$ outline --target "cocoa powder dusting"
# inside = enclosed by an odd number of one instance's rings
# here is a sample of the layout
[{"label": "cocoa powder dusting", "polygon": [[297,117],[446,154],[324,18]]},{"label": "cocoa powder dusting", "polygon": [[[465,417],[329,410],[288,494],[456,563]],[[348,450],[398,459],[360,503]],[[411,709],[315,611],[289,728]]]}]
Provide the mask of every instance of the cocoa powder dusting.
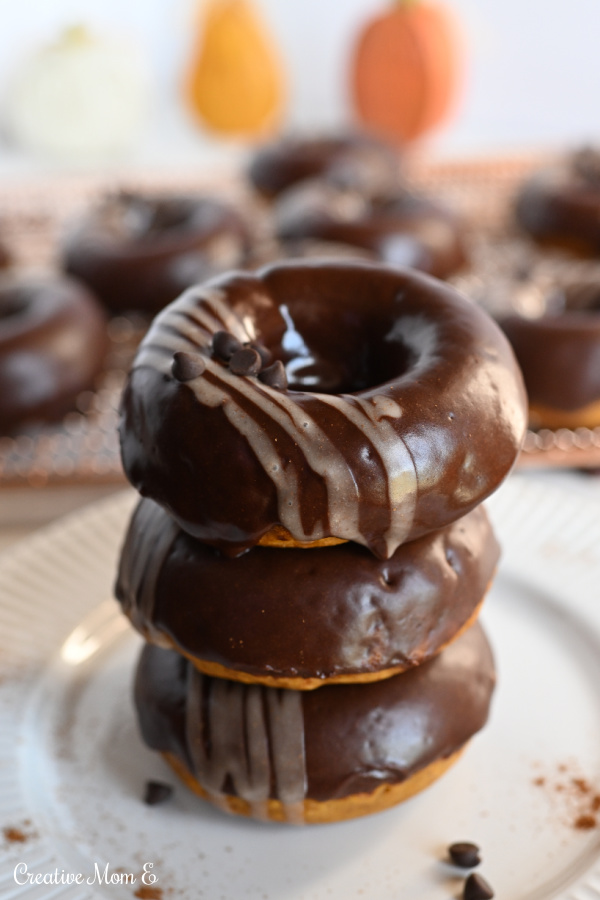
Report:
[{"label": "cocoa powder dusting", "polygon": [[163,890],[159,887],[143,885],[138,888],[134,893],[134,896],[143,900],[162,900],[163,894]]},{"label": "cocoa powder dusting", "polygon": [[600,794],[595,786],[578,772],[576,764],[560,763],[556,768],[557,775],[553,777],[549,776],[537,776],[531,780],[535,787],[545,787],[550,795],[561,796],[561,801],[565,806],[565,823],[576,830],[583,831],[592,830],[600,825],[597,814],[600,810]]},{"label": "cocoa powder dusting", "polygon": [[5,840],[10,843],[25,843],[28,839],[29,836],[20,829],[15,827],[5,827],[3,830],[3,835]]}]

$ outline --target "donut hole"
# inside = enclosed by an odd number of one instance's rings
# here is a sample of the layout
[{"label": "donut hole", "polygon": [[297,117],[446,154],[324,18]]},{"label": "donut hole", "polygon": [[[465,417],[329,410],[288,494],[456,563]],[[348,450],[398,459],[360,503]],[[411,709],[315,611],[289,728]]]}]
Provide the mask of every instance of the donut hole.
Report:
[{"label": "donut hole", "polygon": [[132,239],[139,240],[158,235],[165,231],[172,230],[179,230],[187,226],[193,215],[193,204],[184,198],[149,198],[130,196],[121,201],[121,214],[123,218],[123,226]]},{"label": "donut hole", "polygon": [[393,321],[382,315],[375,315],[349,308],[342,310],[317,302],[309,303],[292,301],[279,307],[286,326],[277,355],[285,365],[290,389],[326,393],[352,393],[365,390],[397,377],[410,369],[414,354],[396,332]]},{"label": "donut hole", "polygon": [[209,198],[187,197],[156,197],[133,194],[124,192],[108,200],[100,212],[103,227],[110,233],[133,242],[140,242],[160,237],[166,233],[179,233],[191,230],[209,233],[221,226],[223,218],[222,206]]},{"label": "donut hole", "polygon": [[260,296],[246,289],[234,309],[242,320],[251,317],[258,338],[285,367],[290,391],[339,394],[363,392],[397,379],[412,370],[427,349],[429,341],[416,317],[403,312],[403,294],[395,277],[390,276],[374,282],[370,266],[349,266],[340,278],[340,267],[326,262],[320,266],[280,265],[272,268],[265,278],[266,295]]}]

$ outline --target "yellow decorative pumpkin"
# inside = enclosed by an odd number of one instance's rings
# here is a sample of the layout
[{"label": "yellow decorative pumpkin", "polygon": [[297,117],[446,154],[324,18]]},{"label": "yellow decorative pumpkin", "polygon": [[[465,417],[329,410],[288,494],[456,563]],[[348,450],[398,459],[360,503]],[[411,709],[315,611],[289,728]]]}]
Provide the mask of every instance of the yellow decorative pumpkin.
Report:
[{"label": "yellow decorative pumpkin", "polygon": [[216,132],[232,136],[262,136],[275,128],[281,115],[284,95],[284,79],[280,60],[268,34],[250,2],[246,0],[208,0],[198,41],[193,51],[191,62],[185,81],[185,94],[191,110],[204,125]]}]

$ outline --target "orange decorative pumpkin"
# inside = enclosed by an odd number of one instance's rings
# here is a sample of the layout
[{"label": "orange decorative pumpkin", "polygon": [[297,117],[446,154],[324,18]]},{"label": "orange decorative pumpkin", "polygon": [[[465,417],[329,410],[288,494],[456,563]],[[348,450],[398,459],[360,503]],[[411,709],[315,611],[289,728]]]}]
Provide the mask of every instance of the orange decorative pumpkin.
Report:
[{"label": "orange decorative pumpkin", "polygon": [[392,7],[366,23],[358,37],[352,61],[352,97],[358,117],[367,128],[399,144],[404,144],[418,138],[441,123],[449,112],[455,99],[460,78],[460,43],[454,20],[444,6],[425,0],[396,0]]},{"label": "orange decorative pumpkin", "polygon": [[192,112],[208,127],[216,132],[233,136],[261,136],[275,128],[283,106],[284,80],[278,55],[268,35],[249,0],[207,0],[198,38],[184,84],[185,95]]}]

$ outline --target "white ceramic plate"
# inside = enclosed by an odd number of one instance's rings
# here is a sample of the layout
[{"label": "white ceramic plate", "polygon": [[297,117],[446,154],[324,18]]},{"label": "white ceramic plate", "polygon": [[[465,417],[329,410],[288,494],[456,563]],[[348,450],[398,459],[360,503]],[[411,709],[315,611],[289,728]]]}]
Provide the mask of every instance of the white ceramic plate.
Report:
[{"label": "white ceramic plate", "polygon": [[[505,552],[500,572],[483,615],[497,657],[499,685],[490,722],[449,774],[423,794],[388,812],[354,822],[300,829],[236,820],[213,810],[178,785],[171,802],[150,808],[141,803],[146,780],[176,781],[164,763],[141,744],[136,728],[129,692],[139,642],[110,598],[121,535],[135,499],[130,492],[78,514],[29,540],[0,563],[0,898],[75,900],[96,897],[178,897],[223,900],[442,900],[460,896],[464,875],[444,862],[445,848],[455,840],[474,840],[485,856],[480,870],[503,900],[552,897],[577,900],[600,898],[600,827],[575,827],[593,823],[593,797],[600,794],[600,506],[519,477],[511,478],[489,505]],[[97,872],[137,878],[135,884],[17,885],[13,871],[20,862],[32,873],[95,876]],[[158,879],[150,892],[140,881],[145,863]]]}]

